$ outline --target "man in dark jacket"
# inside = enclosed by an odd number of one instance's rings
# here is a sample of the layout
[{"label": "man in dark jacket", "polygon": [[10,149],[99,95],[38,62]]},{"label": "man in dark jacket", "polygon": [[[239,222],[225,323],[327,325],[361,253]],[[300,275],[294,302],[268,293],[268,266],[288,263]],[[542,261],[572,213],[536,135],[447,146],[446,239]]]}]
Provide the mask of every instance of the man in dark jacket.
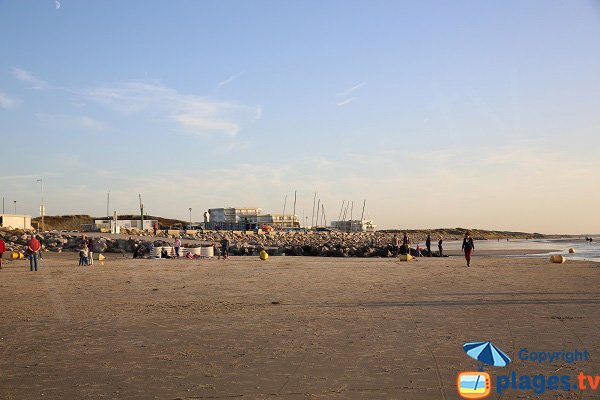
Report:
[{"label": "man in dark jacket", "polygon": [[463,253],[464,251],[466,262],[467,260],[467,267],[470,267],[470,262],[472,253],[474,250],[474,245],[473,240],[470,236],[470,232],[466,231],[463,241],[462,248]]}]

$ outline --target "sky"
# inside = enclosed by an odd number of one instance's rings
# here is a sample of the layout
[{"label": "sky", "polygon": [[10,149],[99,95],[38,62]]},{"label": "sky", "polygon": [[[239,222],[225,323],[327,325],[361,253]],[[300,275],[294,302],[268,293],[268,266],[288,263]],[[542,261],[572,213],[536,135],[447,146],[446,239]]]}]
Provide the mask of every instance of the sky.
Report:
[{"label": "sky", "polygon": [[600,233],[600,133],[600,1],[472,1],[328,0],[324,1],[230,0],[142,0],[0,0],[0,191],[7,213],[17,212],[38,216],[42,193],[47,215],[80,214],[106,216],[108,191],[110,212],[138,213],[140,193],[147,214],[184,219],[202,220],[202,212],[215,207],[259,207],[271,213],[291,212],[297,191],[296,215],[311,223],[314,193],[323,204],[327,221],[338,219],[343,201],[353,201],[353,218],[360,217],[366,199],[365,218],[373,218],[379,228],[417,228],[460,227],[550,233]]}]

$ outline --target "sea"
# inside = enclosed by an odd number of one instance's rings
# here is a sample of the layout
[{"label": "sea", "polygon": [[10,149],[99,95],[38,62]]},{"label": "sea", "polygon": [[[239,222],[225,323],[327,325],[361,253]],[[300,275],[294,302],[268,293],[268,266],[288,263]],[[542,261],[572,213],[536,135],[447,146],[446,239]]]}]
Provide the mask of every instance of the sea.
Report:
[{"label": "sea", "polygon": [[[540,239],[518,240],[481,240],[475,241],[476,250],[493,250],[495,254],[501,256],[504,249],[506,252],[505,256],[526,257],[546,257],[550,255],[562,255],[569,260],[579,260],[600,262],[600,236],[592,236],[592,242],[590,243],[583,238]],[[444,243],[444,250],[461,250],[462,241],[448,241]],[[575,253],[569,253],[569,248],[575,249]],[[518,251],[523,251],[523,254],[519,255]]]}]

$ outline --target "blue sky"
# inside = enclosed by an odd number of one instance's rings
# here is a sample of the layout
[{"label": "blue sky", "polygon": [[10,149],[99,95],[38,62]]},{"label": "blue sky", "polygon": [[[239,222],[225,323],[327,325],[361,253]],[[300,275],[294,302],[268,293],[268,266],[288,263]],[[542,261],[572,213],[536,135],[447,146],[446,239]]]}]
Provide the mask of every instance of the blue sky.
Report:
[{"label": "blue sky", "polygon": [[0,161],[0,195],[5,196],[8,212],[17,199],[17,211],[37,215],[41,191],[37,179],[43,178],[47,214],[106,214],[106,192],[111,191],[111,208],[123,214],[136,212],[139,192],[150,214],[187,219],[190,206],[199,220],[203,209],[222,206],[258,206],[269,212],[281,213],[286,193],[289,201],[298,190],[297,214],[310,217],[314,192],[324,201],[327,219],[338,216],[342,200],[354,200],[355,209],[367,198],[367,216],[386,228],[471,227],[562,233],[598,232],[600,189],[597,183],[600,111],[600,3],[588,1],[427,2],[423,1],[102,1],[0,0],[0,133],[4,147]]}]

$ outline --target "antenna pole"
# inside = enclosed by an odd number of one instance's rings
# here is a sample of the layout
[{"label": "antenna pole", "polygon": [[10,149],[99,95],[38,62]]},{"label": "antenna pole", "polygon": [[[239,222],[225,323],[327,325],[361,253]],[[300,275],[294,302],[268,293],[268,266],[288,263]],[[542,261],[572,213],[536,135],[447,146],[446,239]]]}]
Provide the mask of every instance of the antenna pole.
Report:
[{"label": "antenna pole", "polygon": [[366,198],[363,203],[362,213],[361,218],[361,222],[364,218],[364,214],[366,202]]},{"label": "antenna pole", "polygon": [[317,194],[316,191],[314,196],[313,203],[313,207],[311,219],[311,229],[313,225],[314,227],[314,222],[315,208],[316,196]]},{"label": "antenna pole", "polygon": [[140,209],[141,219],[141,231],[145,230],[144,229],[144,218],[143,205],[141,197],[141,194],[139,194]]},{"label": "antenna pole", "polygon": [[295,227],[296,209],[297,196],[297,192],[295,189],[294,194],[294,203],[293,208],[292,223],[292,227]]}]

